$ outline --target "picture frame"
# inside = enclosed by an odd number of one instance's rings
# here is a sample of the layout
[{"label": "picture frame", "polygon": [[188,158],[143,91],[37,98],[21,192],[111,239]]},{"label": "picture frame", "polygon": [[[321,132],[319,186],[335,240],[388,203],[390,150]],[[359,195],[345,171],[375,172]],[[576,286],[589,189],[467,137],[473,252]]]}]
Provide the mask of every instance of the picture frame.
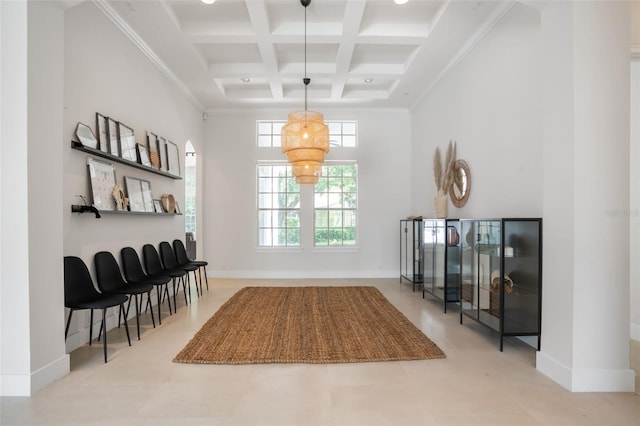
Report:
[{"label": "picture frame", "polygon": [[159,170],[166,172],[168,171],[167,163],[168,163],[167,159],[166,146],[166,139],[163,137],[159,136],[158,139],[158,148],[160,155],[160,165]]},{"label": "picture frame", "polygon": [[99,149],[103,152],[108,153],[110,152],[109,147],[108,121],[108,117],[105,116],[99,113],[96,113],[96,129]]},{"label": "picture frame", "polygon": [[154,202],[152,194],[150,182],[146,180],[140,180],[142,191],[145,212],[151,212],[151,213],[155,212]]},{"label": "picture frame", "polygon": [[124,124],[125,123],[118,122],[118,139],[119,141],[121,158],[135,162],[137,162],[136,143],[133,129]]},{"label": "picture frame", "polygon": [[179,151],[178,146],[174,143],[168,140],[166,146],[167,153],[168,169],[167,168],[168,173],[176,176],[180,176],[180,170]]},{"label": "picture frame", "polygon": [[116,173],[114,165],[106,161],[92,158],[87,158],[87,163],[92,197],[93,201],[93,206],[100,210],[116,210],[115,201],[113,197],[113,191],[116,184]]},{"label": "picture frame", "polygon": [[137,159],[138,163],[139,163],[146,166],[151,167],[151,162],[149,154],[147,147],[141,144],[136,144],[137,154]]},{"label": "picture frame", "polygon": [[151,132],[147,132],[148,149],[151,166],[156,169],[160,169],[160,157],[159,144],[157,135]]},{"label": "picture frame", "polygon": [[142,187],[140,179],[135,178],[126,176],[124,178],[127,195],[129,202],[129,207],[130,211],[135,212],[146,212],[145,204]]},{"label": "picture frame", "polygon": [[178,203],[177,201],[175,202],[175,206],[174,213],[177,214],[181,214],[181,211]]},{"label": "picture frame", "polygon": [[81,122],[78,122],[76,127],[75,134],[76,137],[83,146],[91,148],[96,149],[98,145],[98,142],[91,128],[87,125]]},{"label": "picture frame", "polygon": [[161,200],[157,199],[154,199],[153,201],[154,205],[154,209],[156,213],[165,213],[162,206]]},{"label": "picture frame", "polygon": [[108,124],[109,153],[114,156],[120,157],[120,153],[118,140],[118,123],[111,118],[107,118]]}]

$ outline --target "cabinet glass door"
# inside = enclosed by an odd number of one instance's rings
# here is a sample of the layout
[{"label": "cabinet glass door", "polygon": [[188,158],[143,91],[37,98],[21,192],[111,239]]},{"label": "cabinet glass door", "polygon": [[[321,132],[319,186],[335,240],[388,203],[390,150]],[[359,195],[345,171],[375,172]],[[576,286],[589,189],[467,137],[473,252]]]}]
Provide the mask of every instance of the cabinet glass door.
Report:
[{"label": "cabinet glass door", "polygon": [[[445,239],[446,249],[445,253],[446,277],[446,282],[445,289],[446,297],[445,302],[458,302],[459,300],[460,273],[461,251],[461,232],[459,219],[448,219],[446,222],[446,232]],[[445,313],[446,311],[446,303],[445,304]]]},{"label": "cabinet glass door", "polygon": [[430,219],[424,221],[424,249],[425,271],[425,291],[431,293],[437,297],[442,298],[444,294],[444,269],[445,247],[445,219]]}]

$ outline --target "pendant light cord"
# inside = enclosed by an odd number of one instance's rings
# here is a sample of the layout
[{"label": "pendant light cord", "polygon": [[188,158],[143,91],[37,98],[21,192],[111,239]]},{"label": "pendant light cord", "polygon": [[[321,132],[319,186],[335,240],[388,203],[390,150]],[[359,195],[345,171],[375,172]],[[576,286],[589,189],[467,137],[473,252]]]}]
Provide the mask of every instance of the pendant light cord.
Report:
[{"label": "pendant light cord", "polygon": [[310,4],[311,0],[305,1],[306,0],[301,0],[301,3],[304,7],[304,77],[303,79],[305,100],[304,109],[306,112],[308,107],[307,98],[307,87],[311,80],[307,76],[307,6]]}]

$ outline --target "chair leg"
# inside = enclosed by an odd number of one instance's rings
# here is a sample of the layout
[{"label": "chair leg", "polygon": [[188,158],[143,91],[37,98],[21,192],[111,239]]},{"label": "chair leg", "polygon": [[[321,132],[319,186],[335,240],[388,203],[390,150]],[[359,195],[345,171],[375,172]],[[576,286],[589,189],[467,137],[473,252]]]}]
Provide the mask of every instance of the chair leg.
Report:
[{"label": "chair leg", "polygon": [[[124,316],[124,320],[125,328],[127,336],[129,346],[131,346],[130,334],[129,333],[128,324],[126,316]],[[122,303],[120,306],[120,309],[124,309],[124,305]]]},{"label": "chair leg", "polygon": [[[137,335],[139,341],[140,339],[140,331],[139,318],[138,299],[138,295],[136,294],[134,294],[135,299],[136,313],[136,317]],[[129,304],[130,306],[131,299],[130,297],[129,300]],[[127,316],[129,315],[124,315]]]},{"label": "chair leg", "polygon": [[158,304],[158,311],[159,323],[161,326],[161,295],[162,291],[161,290],[162,286],[158,286],[160,287],[156,287],[156,291]]},{"label": "chair leg", "polygon": [[[151,301],[151,294],[150,290],[147,294],[147,307],[149,310],[151,314],[151,316],[153,328],[155,328],[155,322],[152,304]],[[159,306],[158,309],[160,309]]]},{"label": "chair leg", "polygon": [[105,364],[107,361],[107,342],[106,321],[106,313],[107,309],[103,307],[102,312],[102,322],[101,329],[104,328],[103,342],[104,360]]},{"label": "chair leg", "polygon": [[[92,333],[93,315],[93,309],[91,309],[90,312],[90,335],[89,344],[91,347],[92,339]],[[100,334],[98,337],[98,341],[100,338]],[[102,327],[101,326],[100,332],[102,331]]]},{"label": "chair leg", "polygon": [[[197,295],[199,298],[202,294],[202,290],[200,286],[199,290],[199,283],[197,279],[197,275],[196,270],[193,270],[194,282],[196,289]],[[200,285],[201,286],[201,282]]]},{"label": "chair leg", "polygon": [[65,329],[65,341],[67,338],[70,325],[71,318],[73,313],[73,309],[70,308],[69,314]]},{"label": "chair leg", "polygon": [[206,267],[202,267],[204,270],[205,278],[205,282],[207,289],[208,290],[209,290],[207,274],[206,269]]},{"label": "chair leg", "polygon": [[173,278],[173,289],[174,309],[174,313],[177,313],[177,304],[176,297],[177,291],[176,278]]},{"label": "chair leg", "polygon": [[[187,305],[190,303],[191,299],[189,277],[187,273],[181,277],[182,284],[183,286],[183,290],[185,298],[185,304]],[[189,294],[189,302],[187,302],[187,291]],[[186,274],[187,279],[185,282],[185,276]]]}]

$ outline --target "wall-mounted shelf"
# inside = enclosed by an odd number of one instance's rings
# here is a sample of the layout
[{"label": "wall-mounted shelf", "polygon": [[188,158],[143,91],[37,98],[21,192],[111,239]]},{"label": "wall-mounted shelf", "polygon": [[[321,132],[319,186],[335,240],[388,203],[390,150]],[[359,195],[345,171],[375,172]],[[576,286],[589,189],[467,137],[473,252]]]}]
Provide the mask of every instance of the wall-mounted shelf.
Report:
[{"label": "wall-mounted shelf", "polygon": [[98,210],[90,206],[71,205],[71,212],[81,214],[86,213],[95,214],[98,219],[102,214],[117,215],[134,215],[157,216],[171,216],[182,215],[182,213],[169,213],[147,212],[129,211],[107,210]]},{"label": "wall-mounted shelf", "polygon": [[[182,180],[182,176],[177,176],[142,164],[118,157],[106,152],[100,151],[102,150],[87,147],[76,141],[72,141],[71,144],[72,149],[78,150],[89,154],[111,160],[118,163],[123,164],[149,172],[173,179]],[[159,214],[161,213],[128,212],[123,212],[126,213]]]}]

